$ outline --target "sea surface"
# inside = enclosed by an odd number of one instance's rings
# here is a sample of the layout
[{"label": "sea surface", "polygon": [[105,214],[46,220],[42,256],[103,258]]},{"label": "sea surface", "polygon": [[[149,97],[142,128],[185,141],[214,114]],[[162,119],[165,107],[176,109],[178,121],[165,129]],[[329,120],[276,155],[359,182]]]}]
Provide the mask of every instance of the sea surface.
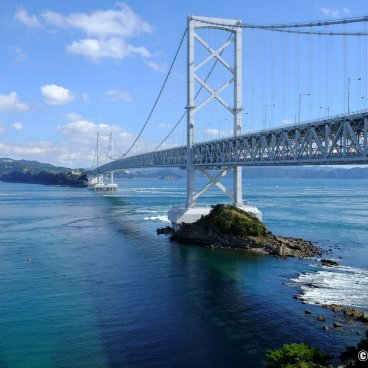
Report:
[{"label": "sea surface", "polygon": [[[245,198],[262,210],[264,222],[276,234],[300,237],[314,241],[328,251],[327,257],[339,261],[339,266],[331,268],[321,267],[318,259],[302,260],[250,255],[240,251],[183,246],[155,234],[156,228],[167,224],[167,211],[170,206],[184,204],[185,180],[120,179],[117,193],[98,193],[84,189],[20,184],[0,183],[0,368],[100,367],[262,367],[265,363],[264,352],[290,342],[304,342],[336,355],[347,346],[358,342],[365,327],[321,307],[316,303],[337,303],[368,309],[368,180],[328,180],[244,179]],[[208,205],[224,200],[217,192],[212,192],[204,200]],[[334,321],[342,321],[345,326],[324,331],[323,325],[331,326]],[[318,313],[327,316],[327,322],[316,321]],[[307,305],[292,297],[299,293]],[[306,316],[305,309],[313,312]]]}]

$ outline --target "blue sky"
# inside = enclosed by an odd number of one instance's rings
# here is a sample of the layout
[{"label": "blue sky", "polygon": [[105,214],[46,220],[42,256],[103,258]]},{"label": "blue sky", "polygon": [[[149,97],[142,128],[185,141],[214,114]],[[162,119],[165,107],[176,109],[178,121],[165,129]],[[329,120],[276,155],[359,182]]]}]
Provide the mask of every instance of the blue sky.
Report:
[{"label": "blue sky", "polygon": [[[0,157],[31,159],[72,167],[88,167],[92,163],[97,132],[114,134],[116,145],[122,152],[137,135],[153,103],[186,26],[186,18],[189,14],[228,18],[239,18],[248,23],[285,23],[356,16],[367,14],[366,1],[287,1],[283,0],[273,1],[200,1],[151,1],[137,0],[124,2],[88,0],[70,1],[38,0],[0,1],[0,45],[1,49],[0,70]],[[173,74],[173,80],[165,93],[162,104],[153,118],[145,135],[139,141],[140,149],[159,142],[181,114],[185,105],[185,46]],[[278,99],[264,97],[263,91],[263,100],[249,109],[249,126],[261,128],[265,109],[272,118],[272,124],[286,123],[295,119],[295,99],[275,112],[266,107]],[[338,101],[316,102],[317,94],[305,104],[304,111],[309,106],[310,114],[304,112],[305,118],[311,118],[329,109],[339,114]],[[355,109],[365,107],[366,82],[352,84],[352,94],[356,96]],[[226,132],[226,118],[204,128],[210,136],[221,136],[222,131]],[[298,92],[309,92],[314,84],[307,86],[307,78],[303,78],[303,71],[298,71],[301,75]],[[345,75],[356,76],[366,70],[362,62],[354,69],[345,71]],[[272,89],[269,80],[263,83],[265,90]],[[183,129],[177,135],[177,144],[184,136]],[[252,93],[250,88],[245,94],[247,99]],[[319,46],[314,44],[315,54]]]}]

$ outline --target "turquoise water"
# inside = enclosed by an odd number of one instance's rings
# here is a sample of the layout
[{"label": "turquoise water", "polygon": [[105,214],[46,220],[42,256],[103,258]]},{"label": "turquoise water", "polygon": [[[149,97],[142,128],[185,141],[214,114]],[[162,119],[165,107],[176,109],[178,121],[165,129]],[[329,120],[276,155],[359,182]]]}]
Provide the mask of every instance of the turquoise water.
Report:
[{"label": "turquoise water", "polygon": [[[322,269],[315,260],[281,260],[270,257],[251,256],[239,251],[181,246],[155,234],[156,227],[164,226],[168,206],[184,203],[185,181],[135,180],[119,181],[120,191],[106,195],[82,189],[0,183],[0,367],[217,367],[232,366],[263,367],[265,350],[275,348],[287,342],[302,341],[334,354],[359,340],[360,325],[350,322],[344,328],[325,331],[315,317],[316,312],[326,315],[328,324],[340,318],[314,304],[327,297],[368,308],[368,182],[363,180],[250,180],[245,182],[245,196],[262,210],[265,222],[273,232],[313,240],[332,253],[327,256],[338,260],[343,265],[330,270]],[[291,297],[303,291],[308,307]],[[213,192],[204,202],[215,203],[221,199]],[[311,283],[318,283],[319,289],[307,287]],[[312,311],[312,315],[303,314],[306,307]]]}]

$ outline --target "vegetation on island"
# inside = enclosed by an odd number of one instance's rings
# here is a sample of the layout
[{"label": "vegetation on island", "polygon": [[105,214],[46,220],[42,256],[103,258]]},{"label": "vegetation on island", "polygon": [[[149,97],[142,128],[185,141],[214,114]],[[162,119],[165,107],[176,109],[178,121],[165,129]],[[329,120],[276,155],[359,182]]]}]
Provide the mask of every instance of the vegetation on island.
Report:
[{"label": "vegetation on island", "polygon": [[267,230],[264,224],[257,218],[253,215],[238,208],[230,205],[218,204],[213,208],[207,221],[214,221],[221,230],[225,233],[229,233],[233,235],[242,236],[258,236],[265,235]]},{"label": "vegetation on island", "polygon": [[290,344],[285,344],[282,348],[271,351],[271,350],[266,352],[266,356],[270,367],[279,368],[308,368],[321,367],[322,364],[326,364],[330,357],[323,354],[320,350],[303,343],[292,343]]},{"label": "vegetation on island", "polygon": [[88,183],[88,179],[84,170],[73,170],[63,167],[57,167],[50,164],[37,162],[38,161],[16,160],[4,158],[0,160],[0,181],[16,183],[23,183],[66,186],[79,187],[85,187]]},{"label": "vegetation on island", "polygon": [[4,174],[0,176],[0,180],[5,182],[22,183],[38,184],[51,185],[70,186],[77,187],[86,187],[88,184],[88,179],[86,174],[82,172],[77,172],[69,171],[56,173],[43,171],[36,173],[32,173],[29,171],[25,171],[21,172],[13,172],[8,174]]},{"label": "vegetation on island", "polygon": [[[268,367],[277,368],[332,368],[335,366],[329,363],[333,357],[323,353],[320,350],[303,343],[293,343],[289,344],[285,344],[281,349],[270,350],[266,352]],[[367,367],[367,361],[361,360],[359,358],[359,352],[363,351],[368,352],[368,330],[366,336],[356,346],[348,347],[344,352],[340,354],[338,365],[339,368],[360,368]]]}]

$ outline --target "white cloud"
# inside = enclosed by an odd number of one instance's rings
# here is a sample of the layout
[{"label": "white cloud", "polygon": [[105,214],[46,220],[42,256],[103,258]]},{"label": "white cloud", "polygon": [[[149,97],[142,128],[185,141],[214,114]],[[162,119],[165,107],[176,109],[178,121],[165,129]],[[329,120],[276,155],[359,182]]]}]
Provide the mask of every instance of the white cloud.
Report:
[{"label": "white cloud", "polygon": [[133,134],[125,131],[120,127],[116,125],[112,125],[104,123],[96,123],[88,120],[77,114],[73,113],[68,113],[67,117],[70,122],[63,125],[56,126],[58,131],[64,134],[68,134],[72,136],[76,139],[81,138],[87,138],[89,145],[93,141],[98,133],[102,133],[106,134],[113,133],[118,136],[124,137],[128,137],[132,138]]},{"label": "white cloud", "polygon": [[321,12],[327,17],[330,18],[337,18],[347,16],[351,14],[351,12],[349,8],[335,9],[333,9],[325,7],[320,7],[319,10]]},{"label": "white cloud", "polygon": [[[132,142],[134,138],[133,134],[124,130],[120,127],[116,125],[104,123],[97,123],[84,118],[78,114],[71,112],[65,115],[68,120],[65,124],[59,125],[56,129],[60,134],[59,140],[52,141],[36,141],[28,142],[16,145],[10,145],[6,143],[0,142],[0,152],[4,155],[16,159],[33,159],[44,162],[70,167],[83,167],[87,168],[91,167],[95,153],[95,145],[97,132],[104,134],[108,134],[113,133],[116,156],[121,155]],[[101,156],[101,162],[105,159]]]},{"label": "white cloud", "polygon": [[0,126],[0,134],[4,133],[5,131],[5,129],[2,125],[1,123]]},{"label": "white cloud", "polygon": [[41,26],[41,24],[36,15],[29,15],[25,9],[24,8],[20,8],[16,11],[15,15],[15,19],[17,20],[26,26],[30,28],[40,28]]},{"label": "white cloud", "polygon": [[67,46],[66,50],[69,54],[80,55],[84,56],[94,61],[99,61],[100,59],[109,58],[116,60],[121,60],[129,56],[137,55],[143,58],[148,58],[151,56],[146,47],[132,45],[126,40],[143,33],[148,33],[152,32],[152,26],[133,11],[128,5],[122,3],[117,5],[117,9],[100,10],[89,13],[74,13],[65,16],[59,13],[53,12],[46,12],[41,15],[45,22],[55,27],[70,29],[77,29],[88,36],[75,41]]},{"label": "white cloud", "polygon": [[82,119],[82,117],[78,114],[71,112],[72,113],[68,113],[65,115],[69,121],[77,121]]},{"label": "white cloud", "polygon": [[4,155],[16,159],[25,159],[29,160],[32,159],[40,161],[68,167],[90,167],[94,157],[94,150],[89,146],[77,147],[73,147],[72,144],[59,144],[54,142],[42,141],[36,141],[34,142],[29,142],[17,145],[11,145],[0,142],[0,152]]},{"label": "white cloud", "polygon": [[120,126],[104,123],[97,123],[84,118],[78,114],[72,113],[67,114],[68,122],[62,125],[57,126],[57,131],[68,138],[64,141],[68,143],[63,152],[63,156],[58,156],[58,160],[69,163],[67,164],[74,167],[90,167],[93,161],[95,145],[97,133],[104,134],[108,134],[113,133],[115,152],[115,156],[121,155],[128,147],[132,142],[134,138],[133,134],[124,130]]},{"label": "white cloud", "polygon": [[[145,21],[137,14],[126,3],[118,3],[114,9],[98,10],[88,13],[73,13],[66,15],[51,11],[44,12],[39,17],[31,16],[22,8],[17,11],[15,17],[27,26],[40,27],[42,20],[42,25],[67,30],[76,30],[82,33],[82,37],[66,46],[66,52],[75,55],[81,55],[96,62],[102,59],[109,58],[115,60],[121,60],[129,56],[139,56],[146,60],[152,56],[146,47],[139,45],[134,45],[128,40],[141,34],[151,33],[153,28],[149,22]],[[165,67],[157,63],[148,63],[149,67],[156,71],[162,72]]]},{"label": "white cloud", "polygon": [[12,128],[16,130],[22,130],[23,128],[23,124],[19,122],[14,122],[16,123],[12,124]]},{"label": "white cloud", "polygon": [[93,61],[97,61],[104,58],[111,58],[116,60],[120,60],[125,58],[129,56],[136,55],[146,58],[150,57],[150,53],[146,48],[142,46],[138,47],[131,45],[124,40],[119,38],[101,39],[103,40],[95,39],[88,38],[75,41],[71,44],[67,46],[66,51],[71,54],[84,56],[93,60]]},{"label": "white cloud", "polygon": [[132,101],[133,100],[132,95],[128,92],[115,89],[111,90],[110,90],[105,93],[105,100],[115,102],[123,102],[128,103]]},{"label": "white cloud", "polygon": [[58,86],[54,84],[49,84],[51,85],[45,85],[41,87],[41,92],[45,101],[47,104],[56,105],[63,105],[67,104],[73,100],[75,98],[73,94],[70,90],[60,86]]},{"label": "white cloud", "polygon": [[167,69],[166,65],[155,62],[150,60],[146,60],[145,63],[153,70],[157,72],[164,73],[168,70]]},{"label": "white cloud", "polygon": [[16,92],[12,92],[8,95],[0,95],[0,111],[25,111],[29,110],[29,105],[25,103],[19,101],[18,97]]},{"label": "white cloud", "polygon": [[79,119],[81,120],[76,120],[66,124],[56,127],[58,128],[56,129],[65,134],[73,134],[78,133],[76,134],[86,133],[91,134],[89,133],[95,134],[99,131],[98,126],[94,123],[87,120]]},{"label": "white cloud", "polygon": [[126,38],[132,37],[142,33],[148,33],[152,32],[152,26],[138,15],[126,4],[119,3],[116,10],[109,9],[107,10],[101,10],[95,11],[89,14],[83,13],[75,13],[65,16],[59,13],[49,11],[42,14],[42,18],[48,23],[56,27],[75,28],[80,30],[89,35],[98,37],[99,38],[119,37]]},{"label": "white cloud", "polygon": [[80,117],[80,119],[71,122],[64,125],[59,125],[57,128],[58,131],[65,134],[71,134],[77,137],[80,135],[85,138],[87,133],[90,139],[91,136],[96,136],[97,133],[112,133],[116,132],[119,133],[121,132],[121,128],[115,125],[111,125],[103,123],[98,124],[87,120]]},{"label": "white cloud", "polygon": [[[49,142],[39,141],[41,142],[31,142],[20,145],[8,145],[0,142],[0,150],[3,154],[12,156],[12,158],[17,157],[24,158],[24,155],[29,155],[33,158],[42,154],[48,154],[55,151],[55,147]],[[47,155],[45,157],[47,160]]]}]

